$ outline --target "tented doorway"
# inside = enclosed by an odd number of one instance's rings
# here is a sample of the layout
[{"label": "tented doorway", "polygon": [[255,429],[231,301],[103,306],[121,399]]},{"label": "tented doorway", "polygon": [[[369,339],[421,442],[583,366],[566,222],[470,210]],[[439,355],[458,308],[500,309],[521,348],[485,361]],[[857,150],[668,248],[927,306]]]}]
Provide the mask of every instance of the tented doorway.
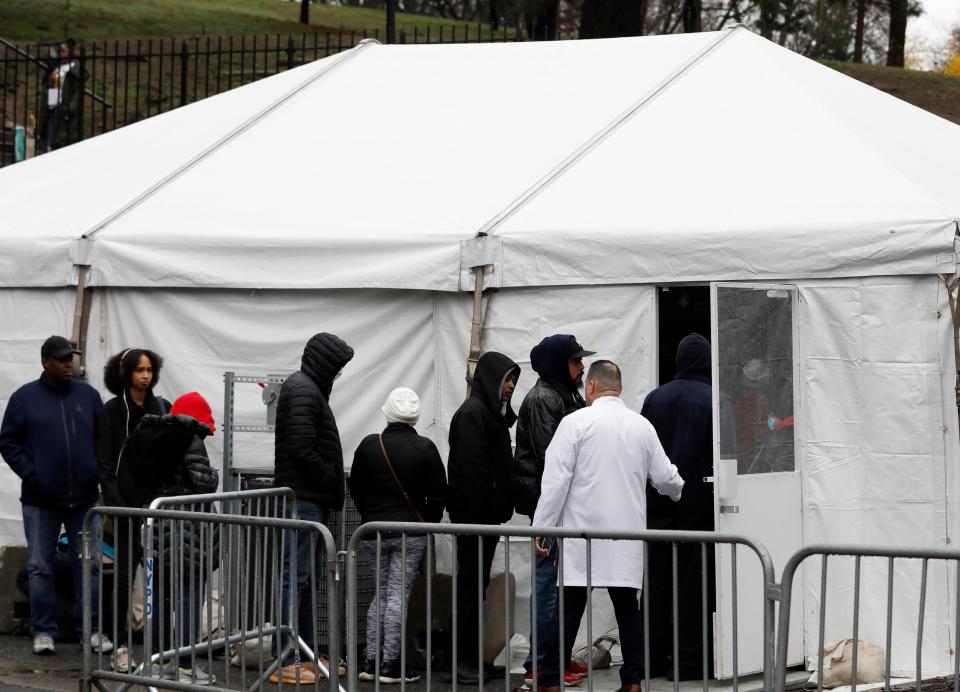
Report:
[{"label": "tented doorway", "polygon": [[698,333],[710,339],[710,286],[662,286],[657,288],[658,314],[658,367],[657,382],[661,385],[671,381],[676,373],[676,352],[678,344],[684,337],[692,332]]}]

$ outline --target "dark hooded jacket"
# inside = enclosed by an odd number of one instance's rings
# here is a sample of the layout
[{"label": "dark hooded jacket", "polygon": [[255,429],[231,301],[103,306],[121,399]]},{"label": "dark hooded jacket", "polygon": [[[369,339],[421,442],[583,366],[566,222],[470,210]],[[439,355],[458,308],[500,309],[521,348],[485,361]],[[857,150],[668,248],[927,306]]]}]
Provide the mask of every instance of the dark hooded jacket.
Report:
[{"label": "dark hooded jacket", "polygon": [[337,424],[329,404],[335,375],[353,358],[354,350],[336,335],[321,333],[312,337],[305,347],[300,370],[294,373],[283,383],[278,400],[275,435],[275,486],[292,488],[298,498],[316,503],[327,509],[338,510],[342,509],[345,493],[343,455]]},{"label": "dark hooded jacket", "polygon": [[713,530],[713,504],[712,485],[704,482],[704,477],[712,476],[712,416],[711,351],[709,342],[700,334],[690,334],[680,342],[677,352],[677,375],[673,381],[653,391],[647,396],[641,412],[653,425],[667,455],[685,481],[683,496],[677,504],[660,495],[651,487],[647,487],[647,522],[650,529],[666,529]]},{"label": "dark hooded jacket", "polygon": [[104,405],[97,437],[97,461],[101,488],[105,505],[112,506],[142,507],[142,502],[138,501],[139,494],[131,467],[127,464],[121,463],[121,453],[125,448],[127,439],[137,427],[145,415],[152,414],[159,416],[169,412],[171,405],[169,401],[155,395],[151,389],[146,392],[142,407],[133,402],[126,390],[119,396],[113,398]]},{"label": "dark hooded jacket", "polygon": [[585,403],[576,386],[570,379],[569,366],[570,341],[575,338],[570,335],[554,335],[545,339],[531,350],[531,365],[540,376],[534,387],[527,393],[520,407],[517,425],[516,446],[514,461],[514,503],[517,512],[533,517],[539,497],[547,447],[552,439],[562,418],[572,412],[585,407]]},{"label": "dark hooded jacket", "polygon": [[448,463],[449,487],[447,509],[453,523],[499,524],[509,520],[513,514],[512,481],[512,448],[509,430],[517,418],[508,401],[505,406],[501,398],[502,385],[510,374],[519,377],[520,367],[505,355],[495,352],[487,352],[481,356],[478,362],[470,395],[453,416],[449,436],[450,453]]}]

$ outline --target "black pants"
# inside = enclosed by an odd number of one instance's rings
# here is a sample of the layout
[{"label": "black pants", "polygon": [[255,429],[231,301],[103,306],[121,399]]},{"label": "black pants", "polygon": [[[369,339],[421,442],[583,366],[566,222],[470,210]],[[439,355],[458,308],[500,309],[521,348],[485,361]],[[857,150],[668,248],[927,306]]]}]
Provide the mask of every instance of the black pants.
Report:
[{"label": "black pants", "polygon": [[142,560],[141,529],[142,523],[139,518],[116,517],[114,521],[114,536],[116,587],[114,591],[116,595],[116,609],[100,631],[107,631],[117,646],[130,646],[132,642],[132,614],[129,607],[129,596],[133,588],[136,571]]},{"label": "black pants", "polygon": [[[702,678],[704,649],[706,644],[709,674],[712,663],[712,614],[715,608],[714,546],[707,546],[707,635],[705,643],[703,635],[703,610],[702,548],[700,544],[677,543],[677,572],[678,606],[677,618],[679,670],[682,678]],[[672,543],[648,542],[648,563],[650,606],[650,656],[651,676],[662,675],[673,671],[673,628]]]},{"label": "black pants", "polygon": [[[626,587],[606,587],[608,594],[613,605],[620,636],[620,643],[624,661],[620,671],[621,683],[625,685],[642,683],[644,677],[643,632],[643,621],[639,603],[639,590]],[[574,640],[567,634],[578,631],[586,607],[588,592],[586,587],[563,587],[564,608],[563,617],[565,638],[569,643]],[[560,683],[559,648],[557,642],[560,633],[556,629],[551,635],[549,644],[544,656],[544,672],[541,684],[545,686],[554,686]],[[570,665],[573,645],[565,642],[563,671]]]},{"label": "black pants", "polygon": [[485,598],[485,593],[490,580],[491,567],[497,545],[499,540],[497,536],[457,536],[457,635],[458,667],[463,667],[479,669],[483,664],[478,655],[480,619],[478,613],[479,600]]}]

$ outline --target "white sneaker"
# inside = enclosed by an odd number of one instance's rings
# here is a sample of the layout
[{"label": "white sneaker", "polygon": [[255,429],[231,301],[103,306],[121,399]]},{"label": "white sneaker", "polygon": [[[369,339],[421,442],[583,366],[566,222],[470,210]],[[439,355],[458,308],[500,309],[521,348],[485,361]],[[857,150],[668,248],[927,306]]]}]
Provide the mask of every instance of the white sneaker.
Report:
[{"label": "white sneaker", "polygon": [[99,633],[93,633],[90,638],[90,643],[93,653],[108,653],[112,651],[114,647],[114,645],[106,635]]},{"label": "white sneaker", "polygon": [[37,655],[51,655],[55,653],[55,646],[52,636],[44,634],[34,636],[33,644],[33,653]]},{"label": "white sneaker", "polygon": [[129,654],[127,646],[118,646],[111,661],[111,666],[113,671],[124,674],[129,673],[136,667],[136,663]]}]

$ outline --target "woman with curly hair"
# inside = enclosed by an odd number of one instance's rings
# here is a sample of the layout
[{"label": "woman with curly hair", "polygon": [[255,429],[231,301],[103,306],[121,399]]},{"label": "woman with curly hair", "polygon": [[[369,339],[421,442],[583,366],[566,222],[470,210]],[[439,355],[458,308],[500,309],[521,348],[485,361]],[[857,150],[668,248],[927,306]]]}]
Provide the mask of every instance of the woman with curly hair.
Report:
[{"label": "woman with curly hair", "polygon": [[[97,460],[104,505],[140,508],[143,504],[142,493],[136,482],[130,465],[121,463],[127,440],[146,414],[163,415],[171,409],[170,402],[154,394],[154,389],[158,382],[164,359],[149,349],[131,348],[116,354],[107,361],[104,370],[104,385],[115,396],[104,405],[97,437]],[[112,660],[113,667],[121,673],[131,670],[129,653],[132,637],[132,622],[128,613],[130,588],[135,570],[142,558],[140,539],[140,521],[132,518],[114,521],[115,567],[117,575],[116,611],[105,626],[118,646]]]}]

